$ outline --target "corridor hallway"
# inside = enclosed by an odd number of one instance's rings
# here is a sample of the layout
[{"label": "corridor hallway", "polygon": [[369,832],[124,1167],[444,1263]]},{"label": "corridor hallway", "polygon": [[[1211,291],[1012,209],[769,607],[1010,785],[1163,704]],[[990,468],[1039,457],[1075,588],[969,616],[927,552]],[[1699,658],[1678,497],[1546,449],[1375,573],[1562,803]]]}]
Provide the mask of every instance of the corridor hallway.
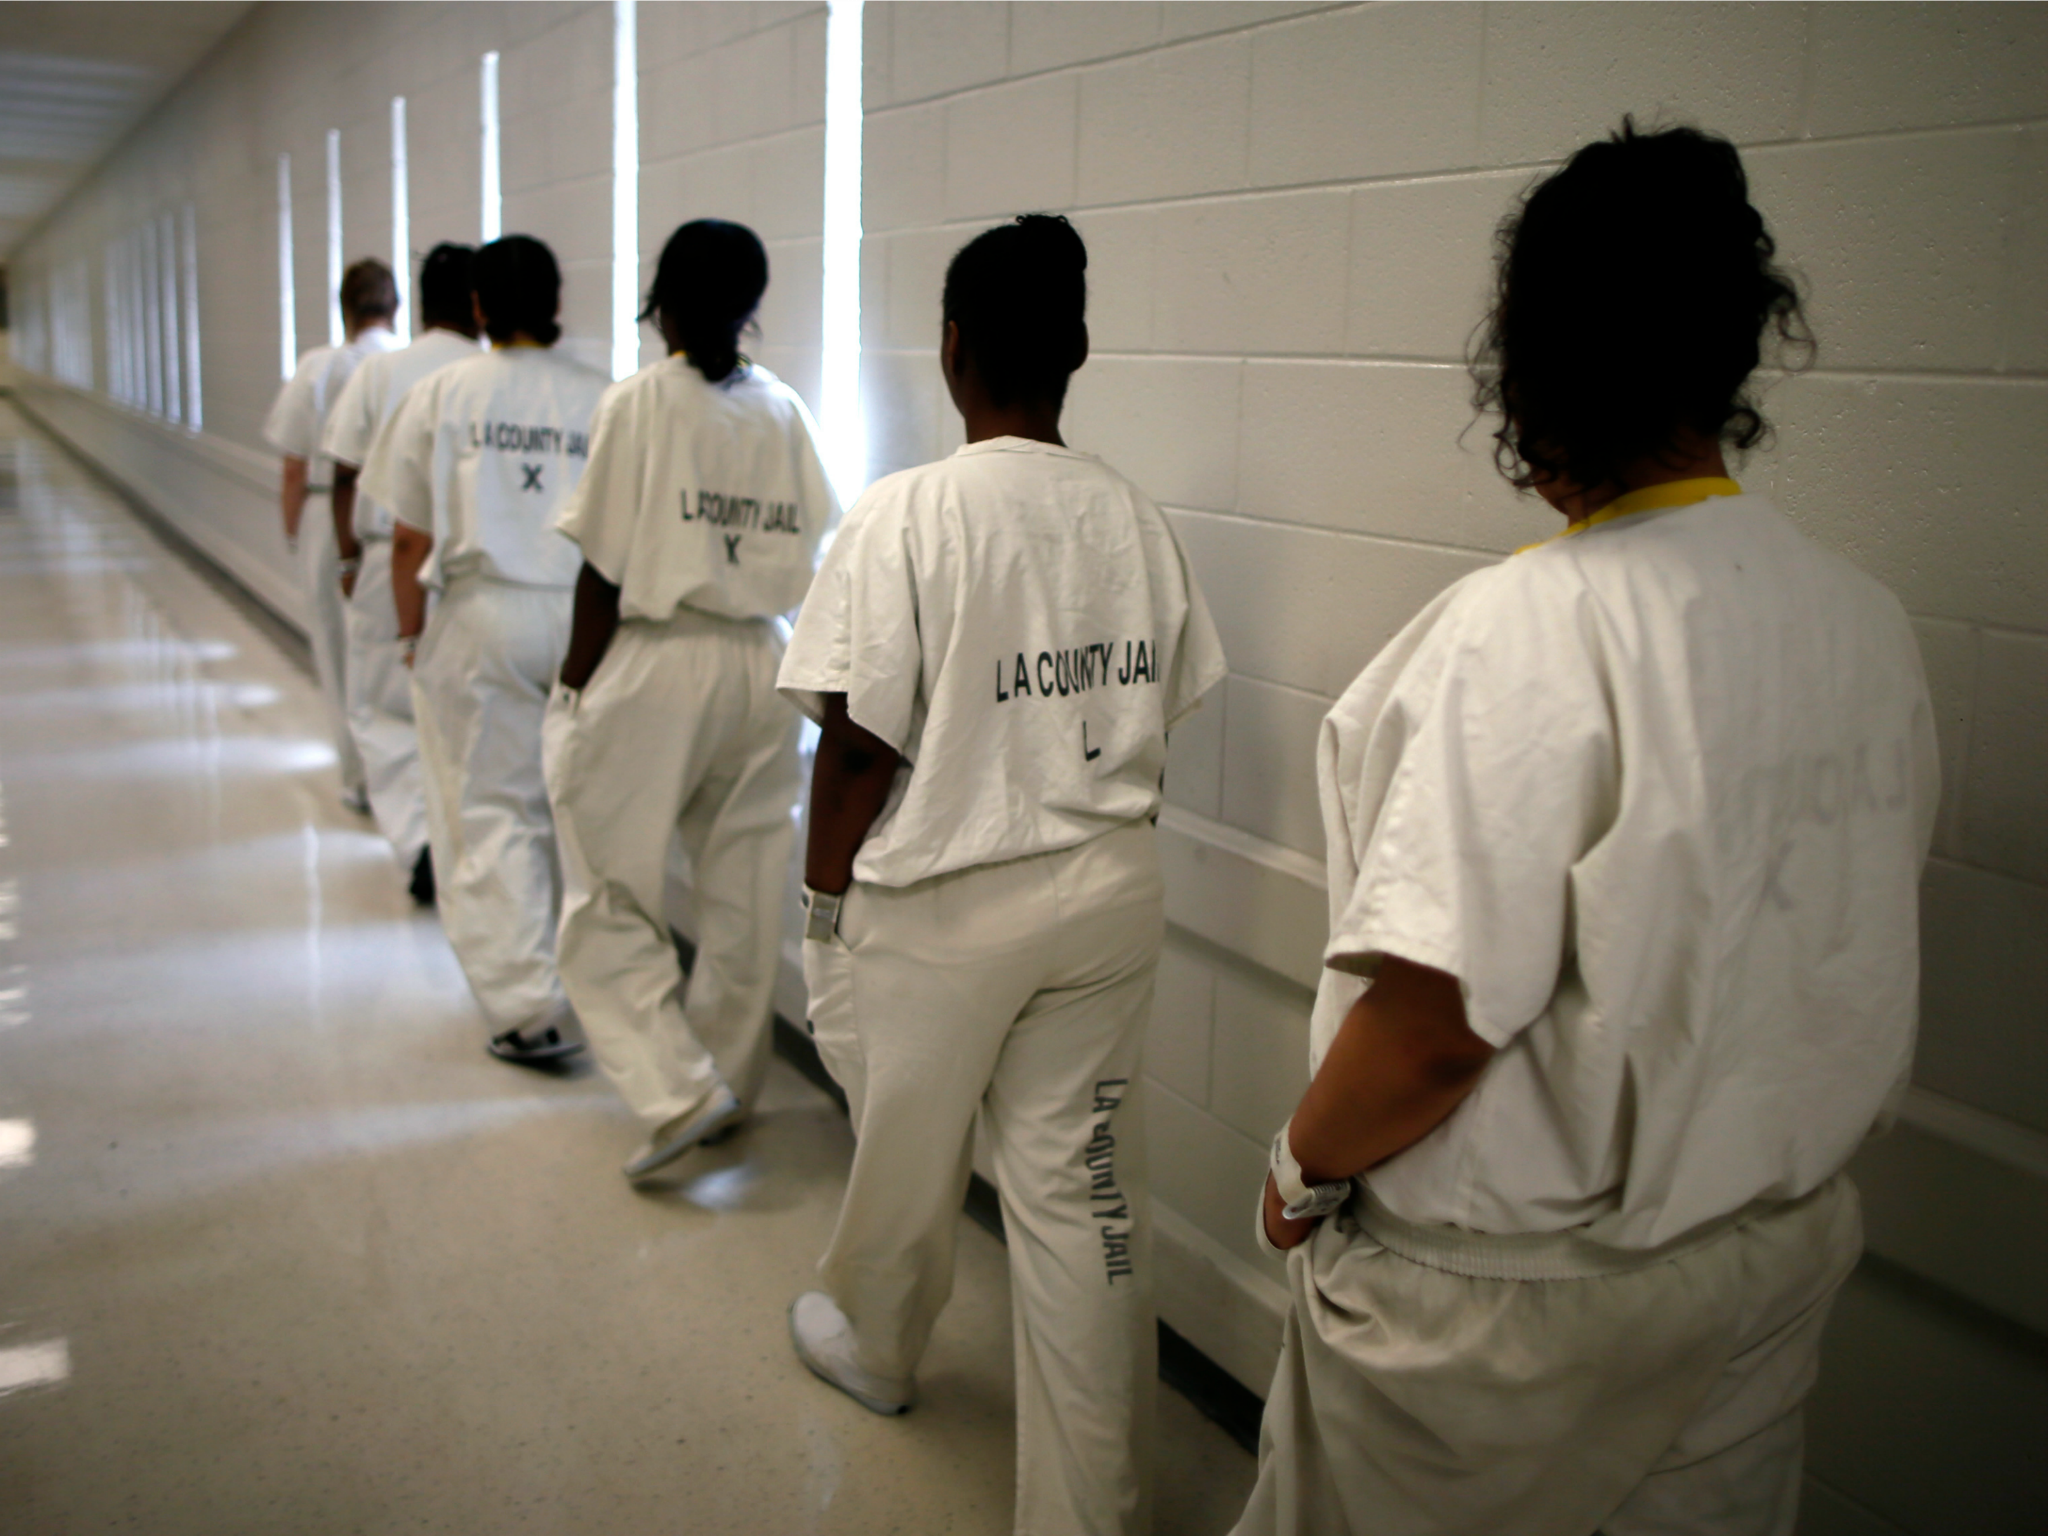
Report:
[{"label": "corridor hallway", "polygon": [[[922,1372],[923,1404],[905,1419],[881,1420],[809,1377],[790,1354],[783,1308],[809,1280],[840,1195],[852,1139],[835,1105],[779,1061],[760,1117],[729,1145],[692,1154],[658,1194],[634,1194],[616,1172],[637,1126],[592,1069],[553,1079],[497,1063],[432,913],[416,911],[371,824],[342,809],[313,683],[286,649],[38,431],[0,401],[0,1528],[12,1533],[526,1532],[1001,1533],[1010,1529],[1013,1441],[1009,1298],[1001,1246],[963,1218],[958,1286]],[[1202,1536],[1229,1529],[1251,1484],[1251,1457],[1162,1387],[1159,1533]]]}]

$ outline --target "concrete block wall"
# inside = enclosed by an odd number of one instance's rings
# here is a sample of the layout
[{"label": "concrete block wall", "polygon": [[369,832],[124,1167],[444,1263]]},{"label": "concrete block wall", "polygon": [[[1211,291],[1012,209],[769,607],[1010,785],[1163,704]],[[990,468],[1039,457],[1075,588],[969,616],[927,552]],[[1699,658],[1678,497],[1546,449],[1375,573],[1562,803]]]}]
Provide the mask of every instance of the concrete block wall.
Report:
[{"label": "concrete block wall", "polygon": [[[1163,831],[1176,877],[1151,1050],[1154,1162],[1170,1245],[1207,1258],[1249,1298],[1264,1294],[1248,1216],[1265,1144],[1302,1087],[1313,948],[1273,930],[1276,908],[1319,935],[1324,922],[1313,750],[1319,716],[1380,644],[1445,583],[1556,526],[1494,475],[1460,360],[1488,291],[1491,230],[1534,176],[1620,120],[1697,122],[1743,145],[1760,207],[1811,290],[1819,366],[1768,391],[1779,439],[1741,471],[1809,529],[1893,586],[1915,617],[1939,711],[1947,779],[1940,839],[1926,889],[1924,1040],[1907,1129],[1863,1168],[1877,1253],[1833,1346],[1862,1383],[1982,1346],[1984,1328],[2048,1329],[2048,1267],[2026,1242],[1968,1240],[1925,1219],[1939,1205],[2038,1225],[2048,1206],[2048,973],[2026,959],[2048,915],[2048,509],[2034,463],[2047,440],[2048,8],[2000,6],[869,4],[866,27],[864,379],[876,473],[947,453],[960,439],[935,368],[939,285],[949,254],[982,226],[1032,208],[1069,213],[1090,245],[1092,360],[1074,381],[1066,435],[1130,473],[1169,509],[1209,593],[1232,663],[1226,688],[1174,742]],[[1816,1413],[1812,1528],[1845,1531],[2016,1529],[2012,1485],[1958,1434],[1914,1453],[1883,1420],[1914,1392],[1948,1402],[1940,1373],[1881,1392],[1829,1393]],[[1993,1394],[2030,1432],[2048,1423],[2048,1376],[2037,1353]],[[1934,1478],[1910,1501],[1871,1474],[1873,1442]],[[1956,1423],[1983,1421],[1958,1395]]]},{"label": "concrete block wall", "polygon": [[[761,237],[770,257],[770,285],[757,321],[758,333],[741,348],[792,385],[815,407],[818,400],[822,288],[823,145],[826,7],[818,2],[724,5],[644,4],[639,8],[641,290],[651,284],[660,249],[676,225],[696,217],[719,217],[745,223]],[[642,361],[659,356],[658,337],[643,328]]]}]

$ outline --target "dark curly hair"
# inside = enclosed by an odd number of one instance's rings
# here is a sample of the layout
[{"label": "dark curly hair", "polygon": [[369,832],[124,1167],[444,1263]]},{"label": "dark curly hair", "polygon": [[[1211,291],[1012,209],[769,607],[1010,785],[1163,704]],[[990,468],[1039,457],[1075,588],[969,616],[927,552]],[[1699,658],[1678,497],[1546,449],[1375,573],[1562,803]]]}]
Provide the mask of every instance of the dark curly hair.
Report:
[{"label": "dark curly hair", "polygon": [[1522,490],[1555,476],[1590,491],[1617,487],[1630,466],[1670,452],[1687,431],[1746,451],[1766,438],[1770,429],[1749,386],[1768,336],[1786,367],[1806,366],[1815,350],[1794,278],[1774,264],[1775,242],[1751,201],[1738,151],[1726,140],[1686,126],[1643,134],[1627,117],[1614,137],[1584,146],[1558,171],[1535,185],[1501,223],[1496,234],[1497,284],[1493,307],[1476,332],[1469,359],[1477,411],[1500,414],[1494,458],[1503,476]]},{"label": "dark curly hair", "polygon": [[682,224],[666,242],[639,320],[667,319],[691,363],[707,381],[716,383],[730,376],[740,366],[739,339],[756,312],[769,281],[769,261],[760,239],[747,226],[716,219],[701,219]]},{"label": "dark curly hair", "polygon": [[962,344],[995,405],[1003,408],[1019,401],[1063,401],[1070,377],[1085,356],[1086,250],[1080,236],[1063,216],[1027,213],[982,233],[954,254],[947,271],[942,294],[942,318],[959,326]]}]

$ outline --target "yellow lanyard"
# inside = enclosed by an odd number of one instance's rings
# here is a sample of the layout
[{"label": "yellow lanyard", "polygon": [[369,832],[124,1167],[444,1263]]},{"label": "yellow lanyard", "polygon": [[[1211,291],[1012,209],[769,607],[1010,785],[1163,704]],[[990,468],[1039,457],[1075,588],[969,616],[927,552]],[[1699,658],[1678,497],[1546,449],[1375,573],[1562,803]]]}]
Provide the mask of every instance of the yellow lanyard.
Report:
[{"label": "yellow lanyard", "polygon": [[1721,477],[1698,477],[1648,486],[1627,494],[1553,536],[1516,550],[1517,554],[1576,535],[1591,527],[1637,513],[1688,506],[1713,498],[1743,495],[1740,485],[1732,479]]}]

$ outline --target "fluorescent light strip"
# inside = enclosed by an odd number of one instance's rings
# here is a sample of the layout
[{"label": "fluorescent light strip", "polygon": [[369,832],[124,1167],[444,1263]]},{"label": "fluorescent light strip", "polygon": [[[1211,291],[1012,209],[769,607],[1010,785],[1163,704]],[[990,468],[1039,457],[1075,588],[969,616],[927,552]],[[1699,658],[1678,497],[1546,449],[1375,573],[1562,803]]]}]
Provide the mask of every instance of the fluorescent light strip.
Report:
[{"label": "fluorescent light strip", "polygon": [[295,371],[297,348],[293,272],[292,195],[290,153],[281,153],[278,158],[278,257],[280,316],[280,377],[289,380]]},{"label": "fluorescent light strip", "polygon": [[106,392],[117,399],[121,398],[122,380],[122,366],[118,314],[118,285],[116,267],[116,244],[110,241],[105,244],[102,264],[104,325],[107,341],[108,378]]},{"label": "fluorescent light strip", "polygon": [[139,410],[148,410],[148,384],[147,309],[145,293],[145,272],[141,235],[138,230],[127,237],[124,267],[131,362],[132,404]]},{"label": "fluorescent light strip", "polygon": [[185,308],[186,426],[196,433],[203,428],[203,394],[201,382],[201,353],[199,323],[198,260],[195,205],[189,201],[182,208],[182,244]]},{"label": "fluorescent light strip", "polygon": [[342,196],[340,155],[341,139],[340,130],[328,130],[326,141],[327,240],[327,285],[329,346],[340,347],[345,343],[346,337],[339,295],[343,269]]},{"label": "fluorescent light strip", "polygon": [[830,0],[827,25],[826,112],[823,241],[821,424],[827,469],[843,502],[850,502],[866,485],[867,455],[860,387],[860,308],[862,102],[862,0]]},{"label": "fluorescent light strip", "polygon": [[158,245],[156,227],[153,221],[145,221],[140,230],[141,263],[140,288],[142,299],[144,346],[147,364],[147,407],[151,414],[163,416],[165,396],[160,306],[161,291],[158,279]]},{"label": "fluorescent light strip", "polygon": [[481,179],[481,209],[480,232],[482,241],[487,243],[500,237],[502,230],[502,200],[500,162],[499,95],[498,89],[499,54],[494,51],[482,55],[480,79]]},{"label": "fluorescent light strip", "polygon": [[406,98],[395,95],[391,105],[392,179],[392,265],[398,305],[392,328],[399,342],[410,340],[411,266],[409,220],[409,178],[406,109]]},{"label": "fluorescent light strip", "polygon": [[616,380],[637,371],[639,354],[638,143],[636,0],[614,0],[613,202],[612,263],[611,373]]},{"label": "fluorescent light strip", "polygon": [[182,421],[183,413],[180,373],[181,361],[178,284],[178,246],[173,215],[165,212],[158,220],[159,279],[162,292],[160,316],[163,329],[162,346],[165,363],[165,419],[174,422]]}]

